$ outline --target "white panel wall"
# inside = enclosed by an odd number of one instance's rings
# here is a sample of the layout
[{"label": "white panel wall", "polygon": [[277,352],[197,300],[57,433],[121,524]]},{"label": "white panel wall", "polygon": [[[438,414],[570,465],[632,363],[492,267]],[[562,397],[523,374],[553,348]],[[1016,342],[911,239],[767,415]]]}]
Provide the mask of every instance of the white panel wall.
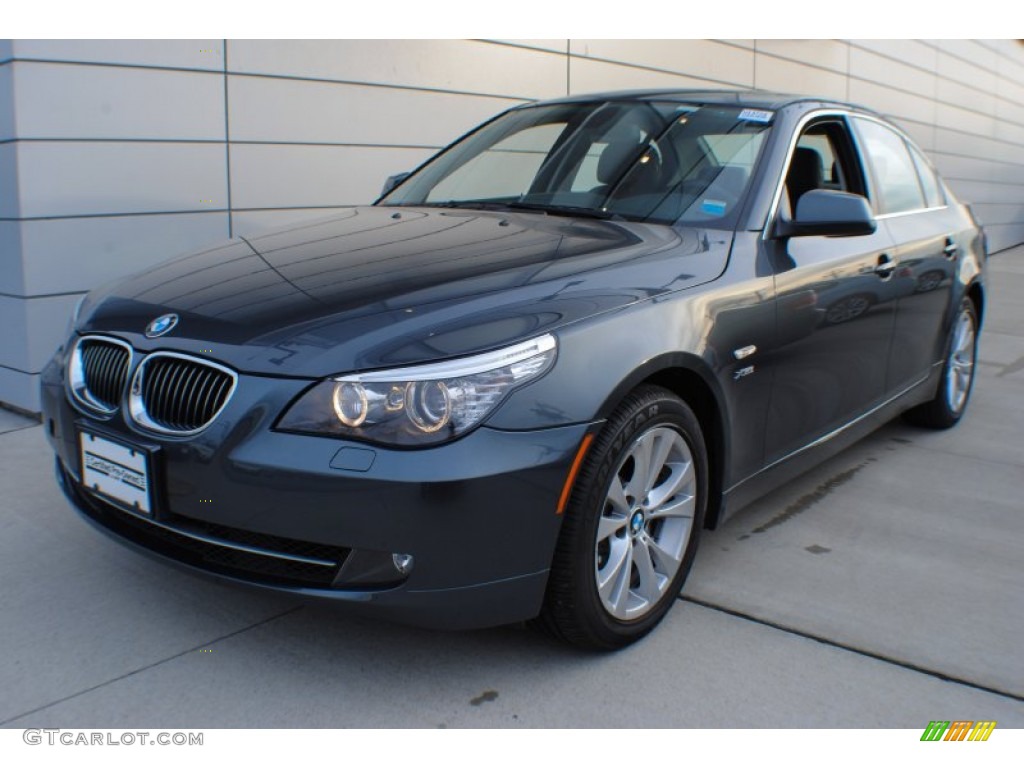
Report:
[{"label": "white panel wall", "polygon": [[67,310],[90,287],[230,236],[277,226],[374,199],[385,176],[414,167],[447,142],[497,112],[524,101],[572,93],[644,87],[761,89],[816,94],[864,103],[894,118],[929,152],[961,198],[970,203],[987,226],[993,250],[1024,241],[1024,46],[1015,41],[573,40],[439,41],[15,41],[0,41],[0,328],[0,402],[35,410],[38,373],[63,331]]}]

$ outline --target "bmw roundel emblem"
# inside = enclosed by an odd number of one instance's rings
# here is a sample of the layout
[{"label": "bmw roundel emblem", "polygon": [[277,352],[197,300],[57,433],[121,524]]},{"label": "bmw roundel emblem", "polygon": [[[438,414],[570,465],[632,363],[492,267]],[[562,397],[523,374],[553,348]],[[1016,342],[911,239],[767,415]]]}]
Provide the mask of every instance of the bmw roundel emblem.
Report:
[{"label": "bmw roundel emblem", "polygon": [[155,338],[163,335],[167,333],[177,325],[179,318],[177,314],[167,314],[159,317],[150,322],[145,331],[145,336],[149,338]]}]

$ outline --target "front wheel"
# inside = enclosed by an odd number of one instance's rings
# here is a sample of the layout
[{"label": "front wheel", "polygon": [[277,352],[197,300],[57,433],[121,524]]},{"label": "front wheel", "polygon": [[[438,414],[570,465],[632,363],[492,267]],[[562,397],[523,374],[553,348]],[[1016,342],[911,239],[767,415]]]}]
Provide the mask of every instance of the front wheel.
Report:
[{"label": "front wheel", "polygon": [[708,480],[706,448],[699,424],[690,407],[666,389],[645,385],[628,396],[611,417],[588,454],[574,486],[553,563],[541,623],[555,635],[574,644],[593,649],[610,650],[626,646],[650,632],[671,609],[692,564],[706,507]]}]

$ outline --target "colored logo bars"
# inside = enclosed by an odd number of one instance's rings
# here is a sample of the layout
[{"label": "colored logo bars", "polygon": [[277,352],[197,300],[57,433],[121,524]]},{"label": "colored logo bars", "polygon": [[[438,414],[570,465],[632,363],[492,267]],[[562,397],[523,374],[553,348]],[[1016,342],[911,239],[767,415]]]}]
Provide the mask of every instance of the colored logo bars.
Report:
[{"label": "colored logo bars", "polygon": [[997,724],[995,721],[930,721],[922,735],[920,741],[987,741]]}]

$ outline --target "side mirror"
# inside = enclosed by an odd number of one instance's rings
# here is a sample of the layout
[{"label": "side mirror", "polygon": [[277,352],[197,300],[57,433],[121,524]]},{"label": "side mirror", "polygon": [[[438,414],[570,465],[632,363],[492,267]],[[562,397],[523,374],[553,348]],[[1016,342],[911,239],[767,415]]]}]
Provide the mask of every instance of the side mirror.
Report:
[{"label": "side mirror", "polygon": [[382,197],[386,195],[410,176],[410,172],[405,172],[397,174],[388,177],[385,182],[381,194]]},{"label": "side mirror", "polygon": [[779,221],[775,231],[777,235],[786,237],[801,236],[824,236],[839,237],[868,235],[876,232],[877,224],[866,198],[860,195],[836,190],[816,189],[804,193],[798,200],[796,214],[792,221]]}]

